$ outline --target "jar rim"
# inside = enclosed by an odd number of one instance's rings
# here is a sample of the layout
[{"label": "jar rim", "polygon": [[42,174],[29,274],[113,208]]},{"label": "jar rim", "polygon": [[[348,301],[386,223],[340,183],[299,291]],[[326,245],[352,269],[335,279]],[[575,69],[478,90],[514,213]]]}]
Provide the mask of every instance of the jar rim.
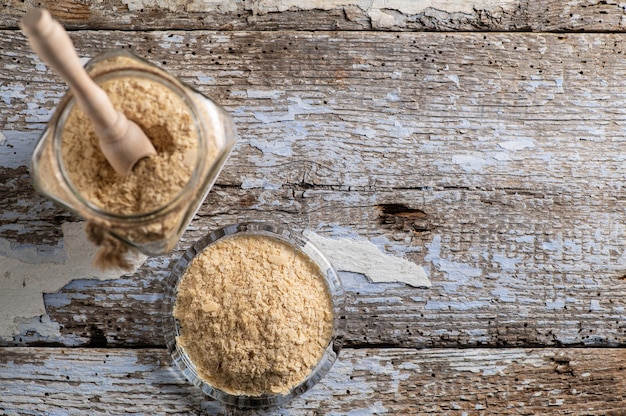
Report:
[{"label": "jar rim", "polygon": [[[143,220],[167,213],[174,209],[185,199],[194,192],[196,185],[201,179],[201,169],[206,151],[206,140],[202,140],[205,135],[200,123],[200,112],[193,100],[182,85],[178,85],[166,76],[161,74],[154,70],[139,67],[133,68],[113,69],[94,76],[93,80],[98,84],[114,79],[133,77],[138,77],[159,83],[175,94],[187,108],[191,117],[193,126],[198,138],[198,146],[191,176],[183,187],[173,198],[156,208],[143,212],[128,214],[123,214],[109,211],[85,198],[74,185],[66,169],[62,154],[62,133],[68,117],[76,104],[76,99],[69,90],[68,99],[61,111],[53,135],[54,152],[62,178],[68,188],[81,205],[81,209],[92,215],[109,220]],[[132,58],[135,56],[125,55]]]}]

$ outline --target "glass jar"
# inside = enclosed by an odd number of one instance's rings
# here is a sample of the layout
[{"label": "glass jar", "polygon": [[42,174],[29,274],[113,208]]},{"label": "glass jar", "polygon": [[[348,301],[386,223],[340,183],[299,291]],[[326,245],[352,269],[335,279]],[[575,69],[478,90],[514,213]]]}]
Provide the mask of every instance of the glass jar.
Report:
[{"label": "glass jar", "polygon": [[[100,55],[89,61],[85,67],[95,82],[101,86],[109,82],[135,82],[154,86],[171,95],[172,100],[158,105],[171,105],[174,111],[189,117],[190,150],[174,159],[191,172],[182,180],[181,185],[166,197],[155,195],[156,204],[133,211],[122,211],[105,206],[92,197],[102,190],[96,186],[89,190],[89,180],[80,172],[91,169],[89,159],[90,151],[76,159],[76,151],[68,149],[64,138],[70,128],[68,121],[77,102],[70,91],[63,97],[35,149],[31,164],[31,174],[36,189],[45,196],[83,217],[89,224],[94,225],[105,234],[147,255],[158,255],[171,251],[202,203],[222,168],[236,141],[236,130],[231,116],[221,107],[209,98],[183,83],[165,71],[125,51],[116,51]],[[153,189],[143,189],[139,181],[138,192],[161,192],[156,181]],[[71,159],[80,161],[78,172],[72,172]],[[144,102],[129,100],[129,104],[138,108],[145,107]],[[168,118],[165,114],[146,114],[152,119]],[[107,172],[89,172],[94,177],[103,177]],[[75,141],[78,147],[83,146],[80,137]],[[132,120],[141,126],[141,120]],[[161,134],[157,125],[154,131]]]}]

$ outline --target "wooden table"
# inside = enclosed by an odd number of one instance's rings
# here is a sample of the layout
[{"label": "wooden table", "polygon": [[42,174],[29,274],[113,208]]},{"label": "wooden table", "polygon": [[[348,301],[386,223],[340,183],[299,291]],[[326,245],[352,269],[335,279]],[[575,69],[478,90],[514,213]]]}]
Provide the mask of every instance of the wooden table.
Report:
[{"label": "wooden table", "polygon": [[373,283],[360,273],[340,272],[347,292],[347,336],[339,362],[318,386],[281,409],[272,409],[268,414],[301,415],[440,414],[463,415],[512,414],[626,415],[626,136],[626,9],[621,3],[592,0],[557,1],[391,2],[351,0],[303,4],[287,0],[206,2],[186,0],[41,1],[68,28],[81,56],[90,58],[106,48],[128,49],[166,69],[224,105],[234,116],[241,137],[221,176],[172,254],[148,259],[134,273],[112,275],[92,270],[82,242],[81,220],[35,193],[27,168],[34,145],[65,89],[64,83],[35,58],[16,24],[32,1],[3,0],[0,22],[0,272],[2,332],[0,354],[0,414],[235,414],[201,395],[173,368],[164,345],[159,317],[164,281],[177,257],[201,235],[222,225],[245,220],[269,220],[328,238],[372,243],[382,255],[422,266],[433,285],[426,289],[399,283]]}]

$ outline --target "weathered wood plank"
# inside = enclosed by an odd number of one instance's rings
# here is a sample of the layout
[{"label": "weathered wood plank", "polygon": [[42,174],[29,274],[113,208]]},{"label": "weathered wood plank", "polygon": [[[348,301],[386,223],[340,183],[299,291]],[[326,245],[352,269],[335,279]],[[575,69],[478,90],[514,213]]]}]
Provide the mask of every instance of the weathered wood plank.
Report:
[{"label": "weathered wood plank", "polygon": [[[129,46],[139,54],[162,64],[186,81],[218,99],[234,114],[242,138],[211,194],[178,247],[180,251],[207,230],[243,219],[270,219],[330,236],[368,238],[385,251],[425,266],[434,287],[428,291],[401,286],[373,285],[349,276],[349,345],[386,344],[404,346],[529,345],[625,345],[626,231],[624,140],[626,69],[621,57],[626,46],[621,36],[606,34],[523,34],[355,33],[164,32],[132,33],[82,31],[72,34],[82,55],[91,56],[106,45]],[[63,84],[35,62],[20,33],[5,30],[0,37],[1,97],[5,105],[0,107],[2,184],[0,232],[8,248],[4,255],[26,246],[53,253],[62,244],[58,223],[77,220],[33,193],[25,167],[37,137],[63,91]],[[58,342],[67,345],[162,345],[160,335],[153,333],[162,282],[172,258],[168,256],[150,261],[137,275],[108,283],[81,281],[47,297],[48,311],[60,334],[46,338],[28,328],[15,338],[15,343]]]},{"label": "weathered wood plank", "polygon": [[[479,349],[451,350],[363,349],[342,351],[339,361],[327,376],[314,389],[280,409],[274,409],[259,413],[268,415],[411,414],[486,414],[623,415],[626,386],[625,350],[621,349],[582,349]],[[222,408],[194,391],[171,365],[164,349],[131,350],[109,349],[1,348],[0,353],[0,411],[4,414],[85,414],[197,414],[249,414]]]},{"label": "weathered wood plank", "polygon": [[[277,187],[290,182],[332,186],[405,188],[442,186],[520,189],[530,181],[533,188],[560,190],[565,181],[584,188],[587,178],[602,181],[607,192],[620,191],[619,173],[621,168],[622,124],[624,120],[624,64],[622,58],[626,44],[620,35],[430,34],[380,34],[365,37],[360,33],[277,33],[153,32],[142,34],[111,32],[82,32],[74,38],[83,55],[92,56],[105,47],[127,47],[163,66],[224,104],[235,116],[242,139],[234,158],[238,170],[226,170],[219,181],[233,185]],[[0,40],[3,51],[2,98],[6,105],[0,111],[4,137],[2,148],[3,167],[26,165],[32,145],[65,87],[36,60],[19,33],[10,31]],[[279,163],[287,167],[263,183],[262,178]]]},{"label": "weathered wood plank", "polygon": [[[455,241],[450,240],[455,224],[450,224],[451,229],[415,234],[410,243],[384,238],[378,229],[360,229],[359,233],[376,241],[396,255],[403,255],[427,267],[433,287],[427,291],[398,284],[370,284],[362,277],[343,273],[342,278],[347,290],[347,343],[351,345],[385,344],[409,347],[438,346],[483,346],[583,345],[618,346],[626,344],[626,329],[624,322],[625,283],[610,265],[587,264],[592,254],[578,254],[579,258],[566,263],[567,253],[558,253],[552,246],[562,244],[548,234],[543,241],[515,242],[520,236],[503,232],[492,238],[485,234],[476,235],[470,228]],[[60,326],[60,343],[99,343],[103,345],[122,345],[126,343],[145,345],[162,345],[161,336],[153,332],[150,322],[158,322],[163,277],[171,266],[169,259],[151,262],[133,278],[110,282],[85,281],[76,282],[58,293],[46,295],[47,312]],[[234,208],[227,214],[217,214],[196,219],[179,246],[187,247],[204,232],[240,218],[269,219],[297,227],[322,228],[317,232],[332,235],[335,225],[326,226],[294,214],[273,213],[269,210],[250,211]],[[474,262],[469,262],[464,240],[483,240],[481,244],[505,247],[517,247],[521,253],[529,253],[527,258],[516,263],[513,258],[497,252],[484,257],[474,256]],[[359,214],[365,225],[380,221],[380,217],[367,218],[361,213],[367,209],[332,204],[325,207],[341,218]],[[558,270],[554,264],[568,264],[568,270]],[[19,342],[29,342],[37,339],[22,337]],[[371,205],[370,210],[374,212],[379,208]]]},{"label": "weathered wood plank", "polygon": [[623,32],[625,25],[625,9],[622,3],[615,1],[590,0],[562,1],[545,0],[533,1],[524,0],[520,1],[503,0],[499,1],[473,0],[384,3],[380,1],[351,0],[327,2],[322,1],[296,2],[288,0],[201,2],[190,0],[119,0],[103,2],[87,2],[76,0],[46,0],[36,2],[32,0],[3,0],[0,28],[15,28],[20,18],[29,7],[45,6],[68,28],[75,29],[174,30],[178,29],[245,30],[340,30],[447,31],[554,31]]},{"label": "weathered wood plank", "polygon": [[[293,198],[288,191],[235,190],[218,187],[205,203],[201,216],[194,221],[178,247],[187,247],[204,232],[243,218],[273,220],[299,228],[315,229],[325,235],[333,235],[339,226],[377,242],[395,255],[404,256],[428,268],[433,287],[426,291],[401,285],[370,284],[363,278],[342,274],[349,298],[347,319],[349,330],[347,342],[352,345],[385,344],[405,346],[463,346],[596,345],[625,345],[624,307],[625,285],[617,259],[611,259],[611,252],[620,249],[617,242],[603,254],[592,247],[596,244],[605,244],[604,239],[595,237],[595,229],[587,235],[572,223],[572,231],[560,231],[556,235],[538,224],[547,210],[553,214],[567,210],[560,203],[548,207],[541,199],[502,194],[503,203],[486,203],[469,191],[433,191],[428,204],[415,206],[439,212],[454,209],[446,218],[429,217],[415,220],[402,216],[402,210],[394,215],[385,213],[389,201],[405,203],[424,197],[420,191],[404,191],[400,201],[395,192],[334,192],[307,190],[305,195]],[[59,293],[46,295],[47,313],[62,325],[63,343],[80,333],[80,343],[98,342],[119,345],[126,343],[161,345],[161,336],[153,333],[150,323],[158,319],[162,278],[171,266],[169,260],[153,261],[134,277],[116,282],[77,282]],[[468,212],[484,211],[485,223],[478,230],[473,222],[467,222]],[[516,218],[516,232],[512,233],[496,225],[503,218]],[[282,201],[279,205],[302,204],[305,208],[285,208],[279,212],[272,211],[273,201]],[[336,222],[325,225],[324,219],[330,212]],[[577,237],[579,251],[567,249]],[[460,200],[458,208],[445,207],[452,200]],[[537,204],[542,208],[530,211],[525,207]],[[242,202],[251,199],[257,201],[252,207]],[[481,256],[472,254],[477,248],[486,252]],[[604,215],[598,212],[587,214],[592,217]]]},{"label": "weathered wood plank", "polygon": [[289,0],[202,2],[183,0],[156,1],[152,0],[118,0],[106,2],[84,2],[71,0],[35,2],[31,1],[5,0],[0,28],[16,27],[19,19],[29,7],[40,5],[49,9],[67,28],[131,29],[135,30],[156,29],[206,29],[229,30],[518,30],[527,26],[528,1],[519,2],[504,0],[500,3],[482,0],[450,2],[439,4],[435,1],[416,4],[409,2],[388,3],[357,0],[327,2],[323,1],[295,2]]},{"label": "weathered wood plank", "polygon": [[[15,318],[21,333],[0,345],[92,346],[102,348],[0,348],[0,414],[245,414],[224,409],[196,393],[169,364],[159,327],[163,280],[176,256],[205,231],[239,220],[266,219],[317,232],[326,237],[366,238],[384,251],[424,265],[434,286],[427,291],[398,284],[370,284],[360,274],[340,273],[347,290],[347,347],[330,375],[309,394],[270,414],[567,414],[616,415],[624,413],[624,349],[583,347],[626,347],[626,282],[624,156],[624,40],[607,32],[624,32],[625,6],[618,2],[593,0],[547,1],[400,2],[382,9],[377,1],[293,2],[289,0],[204,2],[185,0],[45,1],[36,4],[48,7],[70,29],[82,56],[91,56],[106,47],[127,48],[163,66],[224,104],[235,116],[242,139],[217,184],[172,255],[149,259],[137,273],[102,282],[79,276],[59,292],[44,295],[47,316]],[[35,142],[65,86],[36,61],[15,25],[32,0],[2,2],[0,41],[0,241],[0,280],[3,259],[34,250],[59,264],[66,244],[59,224],[79,220],[34,193],[26,167]],[[601,34],[487,33],[492,31],[597,32]],[[407,31],[487,32],[483,33],[398,33]],[[581,347],[522,349],[530,346]]]}]

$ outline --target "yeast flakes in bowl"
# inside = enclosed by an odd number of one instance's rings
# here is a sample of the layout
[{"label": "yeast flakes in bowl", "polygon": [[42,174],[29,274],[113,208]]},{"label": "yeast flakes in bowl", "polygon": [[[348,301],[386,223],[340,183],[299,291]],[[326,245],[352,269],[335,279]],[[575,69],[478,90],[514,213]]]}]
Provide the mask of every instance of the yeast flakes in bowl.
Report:
[{"label": "yeast flakes in bowl", "polygon": [[342,334],[343,292],[337,274],[322,254],[302,235],[268,223],[245,223],[225,227],[204,237],[186,252],[173,269],[164,301],[167,345],[175,362],[189,380],[210,396],[224,403],[241,407],[261,407],[282,404],[312,387],[333,365],[341,347]]}]

